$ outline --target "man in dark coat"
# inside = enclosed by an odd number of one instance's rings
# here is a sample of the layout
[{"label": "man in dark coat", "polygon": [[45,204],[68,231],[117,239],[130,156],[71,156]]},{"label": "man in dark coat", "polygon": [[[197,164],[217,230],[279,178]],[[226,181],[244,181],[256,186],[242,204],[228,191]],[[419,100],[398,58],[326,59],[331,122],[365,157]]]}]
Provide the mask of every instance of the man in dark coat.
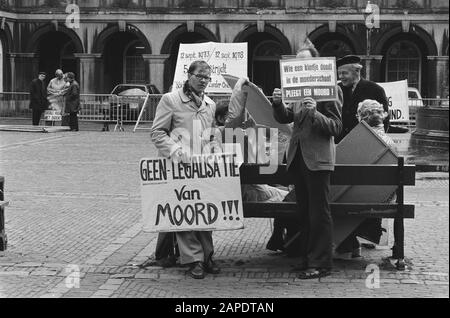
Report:
[{"label": "man in dark coat", "polygon": [[[337,143],[345,137],[359,122],[356,116],[359,103],[367,99],[375,100],[382,104],[385,111],[389,116],[388,107],[388,101],[384,89],[379,85],[371,81],[361,78],[360,72],[362,68],[361,59],[357,56],[349,55],[337,60],[338,74],[341,81],[339,84],[342,90],[344,99],[342,112],[343,126],[343,133],[336,140]],[[387,132],[389,125],[389,117],[388,115],[384,121],[385,132]]]},{"label": "man in dark coat", "polygon": [[81,108],[80,105],[80,89],[79,85],[75,80],[75,74],[71,72],[66,74],[66,79],[70,84],[65,94],[65,110],[64,112],[69,114],[69,125],[71,131],[79,131],[78,123],[78,119],[77,115]]},{"label": "man in dark coat", "polygon": [[37,79],[32,80],[30,87],[30,101],[29,108],[32,109],[32,124],[38,126],[42,115],[42,114],[48,107],[49,103],[47,99],[47,93],[46,86],[44,82],[46,77],[46,72],[40,72]]},{"label": "man in dark coat", "polygon": [[[387,115],[383,122],[386,133],[389,126],[389,116],[388,101],[384,89],[379,85],[373,82],[361,78],[360,72],[362,68],[361,59],[357,56],[349,55],[337,60],[338,74],[341,81],[339,84],[343,93],[343,108],[342,112],[343,126],[343,133],[335,140],[338,144],[359,122],[357,115],[358,104],[366,99],[377,100],[382,106]],[[361,255],[361,246],[355,234],[361,232],[368,233],[367,237],[371,236],[371,241],[378,243],[382,234],[381,219],[375,218],[363,222],[358,229],[342,242],[336,249],[336,258],[342,258],[338,255],[346,255],[345,258],[358,257]]]}]

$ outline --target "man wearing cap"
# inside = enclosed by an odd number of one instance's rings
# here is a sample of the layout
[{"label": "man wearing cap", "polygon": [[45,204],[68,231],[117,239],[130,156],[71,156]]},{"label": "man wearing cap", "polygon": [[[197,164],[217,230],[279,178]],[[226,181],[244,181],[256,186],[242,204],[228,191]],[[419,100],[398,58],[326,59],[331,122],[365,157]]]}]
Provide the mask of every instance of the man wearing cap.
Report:
[{"label": "man wearing cap", "polygon": [[[362,69],[361,60],[358,56],[349,55],[337,60],[338,73],[340,81],[339,85],[343,92],[343,99],[344,97],[342,114],[343,124],[343,131],[340,137],[336,139],[336,143],[340,142],[358,123],[357,113],[358,105],[361,102],[367,99],[375,100],[382,104],[385,112],[388,114],[388,101],[384,89],[379,85],[371,81],[361,78],[360,70]],[[385,131],[387,131],[389,124],[389,116],[385,117],[384,124]]]},{"label": "man wearing cap", "polygon": [[38,126],[42,115],[42,114],[48,107],[49,103],[47,99],[47,95],[46,88],[44,81],[46,77],[46,72],[39,72],[38,77],[32,80],[30,87],[30,101],[29,108],[32,109],[32,124]]}]

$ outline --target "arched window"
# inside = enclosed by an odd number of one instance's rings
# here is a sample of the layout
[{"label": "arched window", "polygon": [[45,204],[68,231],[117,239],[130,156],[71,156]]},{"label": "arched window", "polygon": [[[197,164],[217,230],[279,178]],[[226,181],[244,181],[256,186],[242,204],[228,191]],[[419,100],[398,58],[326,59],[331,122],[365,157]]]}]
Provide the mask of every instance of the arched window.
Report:
[{"label": "arched window", "polygon": [[74,55],[77,51],[76,46],[71,38],[65,33],[56,31],[52,31],[46,33],[39,38],[39,42],[37,48],[37,52],[39,55],[39,70],[47,72],[50,78],[51,79],[55,73],[56,69],[61,69],[65,72],[74,72],[79,79],[79,74],[77,74],[77,62]]},{"label": "arched window", "polygon": [[353,49],[345,42],[341,40],[330,40],[326,42],[325,42],[321,48],[320,49],[320,55],[324,57],[336,57],[336,59],[340,58],[344,56],[353,54]]},{"label": "arched window", "polygon": [[417,88],[417,89],[421,90],[421,77],[422,59],[420,51],[414,43],[406,40],[395,42],[387,51],[386,58],[387,59],[386,68],[386,82],[408,79],[408,86]]},{"label": "arched window", "polygon": [[282,50],[279,43],[275,41],[271,40],[269,40],[261,43],[257,46],[256,47],[254,51],[254,59],[257,60],[274,60],[278,61],[281,57],[282,53]]},{"label": "arched window", "polygon": [[272,40],[266,40],[257,45],[254,50],[253,57],[252,78],[254,83],[262,88],[266,95],[270,95],[275,87],[280,87],[280,82],[279,61],[283,52],[283,51],[279,42]]},{"label": "arched window", "polygon": [[125,74],[124,83],[137,84],[146,84],[145,69],[145,63],[142,55],[145,51],[145,46],[139,41],[135,41],[131,43],[125,51],[124,64],[125,71],[124,76]]},{"label": "arched window", "polygon": [[[61,51],[61,59],[60,66],[64,72],[72,72],[76,74],[77,72],[77,61],[74,54],[76,51],[75,44],[71,41],[66,43],[63,47]],[[78,73],[78,78],[80,78]]]}]

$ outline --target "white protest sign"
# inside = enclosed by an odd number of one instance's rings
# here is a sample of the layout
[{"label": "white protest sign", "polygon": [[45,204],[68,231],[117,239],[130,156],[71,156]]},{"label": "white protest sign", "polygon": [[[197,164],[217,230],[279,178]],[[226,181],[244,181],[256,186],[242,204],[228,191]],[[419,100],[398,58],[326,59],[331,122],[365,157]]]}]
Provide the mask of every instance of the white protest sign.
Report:
[{"label": "white protest sign", "polygon": [[187,78],[187,72],[191,63],[197,60],[205,60],[211,67],[211,81],[206,89],[206,93],[227,93],[231,94],[231,89],[227,83],[220,74],[232,74],[239,77],[247,77],[247,62],[248,58],[247,47],[247,43],[228,43],[206,42],[207,43],[185,44],[180,44],[172,89],[178,89],[182,87]]},{"label": "white protest sign", "polygon": [[409,121],[408,91],[408,85],[407,80],[402,80],[402,81],[378,83],[385,91],[388,101],[389,110],[390,118],[390,122],[402,122]]},{"label": "white protest sign", "polygon": [[156,158],[145,158],[140,160],[141,197],[144,231],[155,232],[165,232],[213,230],[231,230],[243,228],[243,212],[239,168],[242,162],[238,154],[213,154],[193,156],[191,164],[176,163],[169,159],[160,157]]},{"label": "white protest sign", "polygon": [[44,113],[44,120],[49,121],[61,121],[62,119],[61,112],[56,110],[46,110]]},{"label": "white protest sign", "polygon": [[314,58],[304,58],[286,59],[280,60],[281,82],[282,94],[284,102],[292,102],[301,100],[307,97],[311,97],[317,101],[337,100],[336,73],[336,65],[334,57],[316,57]]}]

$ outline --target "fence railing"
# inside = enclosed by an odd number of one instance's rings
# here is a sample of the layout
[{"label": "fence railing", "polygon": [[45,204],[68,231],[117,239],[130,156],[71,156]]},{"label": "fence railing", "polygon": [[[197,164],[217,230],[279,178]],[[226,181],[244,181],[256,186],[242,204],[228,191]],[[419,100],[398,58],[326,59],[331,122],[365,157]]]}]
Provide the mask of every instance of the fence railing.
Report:
[{"label": "fence railing", "polygon": [[[163,94],[151,94],[147,96],[142,95],[136,96],[120,96],[108,94],[80,94],[81,109],[79,113],[79,121],[113,122],[120,121],[124,123],[132,123],[136,122],[143,107],[144,108],[140,122],[152,122],[156,112],[156,108]],[[0,117],[15,118],[31,118],[32,113],[29,107],[29,93],[22,93],[0,92]],[[228,103],[231,95],[210,95],[210,97],[218,103]]]},{"label": "fence railing", "polygon": [[[152,123],[156,112],[156,108],[162,96],[161,94],[156,94],[145,96],[120,96],[108,94],[83,94],[80,96],[81,106],[81,110],[79,116],[79,121],[113,123],[136,123],[143,108],[139,123]],[[29,93],[19,92],[0,92],[0,118],[31,118],[31,109],[29,109]],[[422,107],[449,107],[449,99],[434,99],[425,98],[421,99],[409,99],[409,121],[402,122],[398,123],[414,127],[417,108]],[[209,94],[209,96],[219,105],[224,104],[228,106],[230,95]]]}]

